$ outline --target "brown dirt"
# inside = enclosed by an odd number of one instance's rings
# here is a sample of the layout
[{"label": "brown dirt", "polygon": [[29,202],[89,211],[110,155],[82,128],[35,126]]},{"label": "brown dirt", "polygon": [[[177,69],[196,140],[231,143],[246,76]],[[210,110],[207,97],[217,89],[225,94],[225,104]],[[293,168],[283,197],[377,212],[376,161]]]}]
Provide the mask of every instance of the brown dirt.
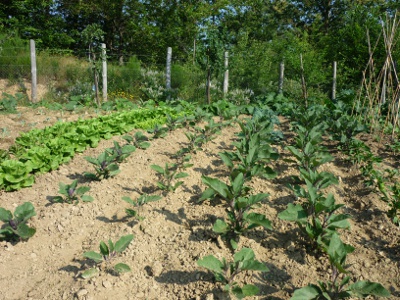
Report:
[{"label": "brown dirt", "polygon": [[[33,202],[37,212],[31,223],[37,230],[36,234],[26,242],[14,243],[0,242],[0,299],[97,299],[226,299],[210,273],[195,264],[198,259],[210,254],[231,259],[231,252],[211,230],[215,219],[225,216],[224,207],[207,202],[195,204],[205,187],[201,180],[202,174],[227,180],[227,172],[217,153],[229,148],[238,128],[228,127],[202,150],[192,157],[193,167],[189,169],[183,185],[157,202],[146,204],[140,213],[145,219],[139,222],[126,217],[125,209],[130,206],[120,198],[126,196],[135,197],[142,193],[162,194],[156,187],[157,177],[150,164],[163,165],[167,162],[174,162],[172,157],[187,141],[182,128],[172,132],[165,138],[152,141],[149,149],[135,151],[120,167],[122,172],[113,178],[97,182],[85,182],[91,189],[89,194],[95,198],[94,202],[74,205],[51,203],[50,198],[58,194],[58,182],[69,183],[76,178],[83,181],[82,173],[93,169],[83,156],[96,156],[106,148],[112,146],[112,140],[101,142],[98,148],[89,149],[55,171],[37,176],[33,187],[14,192],[0,191],[0,206],[10,210],[27,201]],[[296,166],[281,159],[273,167],[279,171],[279,176],[273,180],[253,179],[250,184],[255,193],[266,192],[270,193],[269,202],[260,208],[273,223],[274,231],[256,230],[241,238],[239,247],[249,247],[253,249],[257,259],[269,266],[270,272],[265,274],[248,272],[239,278],[241,283],[254,283],[262,290],[255,299],[289,299],[294,289],[329,278],[327,259],[307,251],[295,224],[279,220],[276,215],[295,199],[286,185],[297,172]],[[387,207],[377,195],[365,189],[357,168],[349,166],[339,157],[323,168],[340,177],[340,184],[330,189],[339,203],[344,203],[346,212],[352,215],[352,230],[342,234],[342,238],[357,249],[347,258],[354,279],[362,279],[380,282],[393,293],[392,299],[400,299],[399,250],[399,230],[386,216]],[[129,264],[133,271],[119,276],[104,272],[89,280],[84,280],[79,275],[90,266],[82,254],[87,251],[98,251],[100,241],[115,240],[125,234],[134,234],[134,240],[116,261]],[[7,149],[19,132],[50,125],[59,119],[70,120],[86,115],[56,113],[38,109],[34,110],[23,110],[13,115],[0,115],[0,127],[7,129],[0,138],[1,148]],[[289,155],[282,147],[277,148],[286,159]],[[390,157],[387,162],[398,166],[396,158]],[[374,143],[376,150],[384,151],[380,144]],[[121,142],[121,137],[114,137],[117,141]],[[282,128],[286,130],[287,124],[283,123]]]}]

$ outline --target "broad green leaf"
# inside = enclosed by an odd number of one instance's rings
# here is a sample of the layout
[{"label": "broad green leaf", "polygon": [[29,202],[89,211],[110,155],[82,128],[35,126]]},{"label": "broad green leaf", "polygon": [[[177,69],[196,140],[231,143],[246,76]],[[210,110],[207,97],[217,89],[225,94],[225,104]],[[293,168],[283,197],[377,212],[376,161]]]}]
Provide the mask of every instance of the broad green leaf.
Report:
[{"label": "broad green leaf", "polygon": [[250,229],[257,227],[253,225],[262,226],[267,229],[272,230],[272,228],[271,221],[267,219],[265,215],[256,213],[251,213],[247,215],[246,214],[245,219],[250,223],[249,228]]},{"label": "broad green leaf", "polygon": [[127,265],[123,263],[120,263],[116,264],[114,268],[118,273],[123,273],[132,271],[131,270],[131,268]]},{"label": "broad green leaf", "polygon": [[111,239],[109,239],[108,242],[109,250],[111,253],[114,252],[115,248],[115,246]]},{"label": "broad green leaf", "polygon": [[221,152],[220,151],[219,155],[221,158],[221,159],[225,164],[228,168],[233,168],[234,166],[234,165],[230,156],[229,153]]},{"label": "broad green leaf", "polygon": [[165,174],[165,170],[160,166],[156,165],[152,165],[149,167],[155,171],[161,174]]},{"label": "broad green leaf", "polygon": [[229,230],[229,226],[223,220],[219,219],[217,219],[213,227],[213,231],[220,234],[226,234]]},{"label": "broad green leaf", "polygon": [[248,248],[242,248],[240,251],[235,253],[234,257],[234,261],[237,262],[242,262],[248,260],[253,260],[255,257],[255,255],[252,249]]},{"label": "broad green leaf", "polygon": [[104,256],[108,256],[110,254],[109,249],[106,243],[102,241],[100,243],[100,253]]},{"label": "broad green leaf", "polygon": [[136,205],[136,201],[135,203],[130,197],[126,196],[125,196],[121,198],[123,199],[122,200],[132,205]]},{"label": "broad green leaf", "polygon": [[253,296],[258,294],[259,292],[259,288],[257,286],[249,284],[245,285],[242,288],[243,295],[246,297],[249,296]]},{"label": "broad green leaf", "polygon": [[90,187],[88,186],[81,186],[76,189],[76,194],[81,195],[82,195],[89,191],[90,189]]},{"label": "broad green leaf", "polygon": [[33,204],[29,202],[26,202],[16,208],[14,213],[14,217],[19,221],[17,222],[25,222],[30,218],[37,215],[36,214]]},{"label": "broad green leaf", "polygon": [[205,184],[212,189],[221,196],[226,199],[230,199],[231,198],[231,194],[227,185],[223,182],[215,178],[208,177],[206,176],[202,176],[201,178],[204,184]]},{"label": "broad green leaf", "polygon": [[81,275],[82,278],[87,279],[92,277],[99,273],[99,272],[96,268],[93,268],[89,269],[83,272]]},{"label": "broad green leaf", "polygon": [[115,244],[115,251],[120,253],[125,250],[133,239],[135,237],[131,234],[124,236],[119,239]]},{"label": "broad green leaf", "polygon": [[244,177],[243,173],[239,173],[234,179],[232,183],[232,188],[234,196],[235,195],[241,195],[242,190],[244,183]]},{"label": "broad green leaf", "polygon": [[4,222],[9,222],[13,217],[11,211],[7,210],[3,208],[0,208],[0,220]]},{"label": "broad green leaf", "polygon": [[92,196],[86,195],[82,195],[84,196],[81,196],[82,201],[85,202],[93,202],[94,200]]},{"label": "broad green leaf", "polygon": [[269,194],[267,193],[260,193],[262,194],[253,195],[249,196],[247,202],[249,206],[252,206],[257,203],[265,201],[269,196]]},{"label": "broad green leaf", "polygon": [[212,255],[208,255],[210,256],[206,256],[201,259],[198,260],[197,263],[198,266],[203,267],[213,272],[218,273],[222,273],[223,271],[223,263],[215,257]]},{"label": "broad green leaf", "polygon": [[296,206],[291,203],[289,203],[287,209],[278,214],[278,216],[280,219],[288,221],[305,222],[307,221],[308,214],[307,213],[300,204],[297,204]]},{"label": "broad green leaf", "polygon": [[86,252],[82,255],[85,257],[91,259],[97,263],[99,263],[103,261],[103,256],[99,253],[92,251],[88,251],[90,252]]},{"label": "broad green leaf", "polygon": [[30,227],[23,223],[22,223],[20,224],[19,224],[16,231],[20,238],[24,240],[28,239],[34,235],[36,231],[36,229]]},{"label": "broad green leaf", "polygon": [[173,177],[176,179],[184,178],[189,176],[189,174],[184,172],[181,172],[177,174]]},{"label": "broad green leaf", "polygon": [[318,296],[322,294],[322,293],[321,289],[317,286],[313,284],[311,284],[307,286],[296,290],[295,291],[293,295],[290,299],[293,300],[309,300],[318,299]]},{"label": "broad green leaf", "polygon": [[267,266],[260,262],[256,260],[252,259],[253,260],[246,260],[244,261],[239,265],[241,270],[250,270],[264,272],[268,272],[269,270],[269,268]]},{"label": "broad green leaf", "polygon": [[379,297],[389,297],[391,296],[390,292],[383,287],[380,283],[378,283],[367,281],[359,281],[355,283],[348,286],[348,290],[350,290],[353,296],[360,297],[366,297],[370,295],[371,295]]}]

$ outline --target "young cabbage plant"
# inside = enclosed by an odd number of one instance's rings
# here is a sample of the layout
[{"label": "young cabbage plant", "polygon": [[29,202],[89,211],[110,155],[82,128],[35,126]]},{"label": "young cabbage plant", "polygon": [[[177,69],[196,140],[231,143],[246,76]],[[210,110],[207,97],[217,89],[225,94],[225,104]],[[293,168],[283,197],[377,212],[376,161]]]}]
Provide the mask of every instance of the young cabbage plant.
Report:
[{"label": "young cabbage plant", "polygon": [[167,127],[163,127],[157,124],[153,129],[149,130],[148,129],[148,133],[152,134],[152,138],[150,139],[154,139],[163,138],[167,135],[168,129]]},{"label": "young cabbage plant", "polygon": [[283,220],[295,222],[303,233],[309,237],[313,244],[317,248],[323,251],[326,245],[328,245],[332,235],[339,229],[347,229],[351,226],[348,220],[350,216],[346,214],[335,214],[344,204],[336,204],[334,197],[331,193],[325,196],[320,192],[317,187],[313,186],[311,182],[307,181],[307,189],[299,186],[295,186],[294,191],[296,196],[307,200],[304,203],[295,205],[291,203],[288,204],[288,208],[278,214],[278,217]]},{"label": "young cabbage plant", "polygon": [[132,144],[137,148],[144,150],[150,147],[150,142],[148,142],[148,138],[140,131],[137,131],[133,136],[127,135],[123,136],[122,138],[128,142],[130,144]]},{"label": "young cabbage plant", "polygon": [[78,203],[80,198],[83,202],[92,202],[94,199],[90,196],[84,194],[90,190],[90,187],[86,186],[82,186],[78,187],[78,180],[74,180],[71,184],[65,184],[60,182],[59,185],[59,193],[64,196],[57,196],[53,198],[53,202],[59,203],[63,203],[63,202],[67,203],[72,204],[73,202]]},{"label": "young cabbage plant", "polygon": [[166,117],[166,125],[168,129],[170,132],[182,126],[181,125],[181,124],[178,117],[174,117],[169,114],[167,114]]},{"label": "young cabbage plant", "polygon": [[130,235],[122,236],[115,244],[110,240],[108,241],[108,245],[102,241],[100,243],[100,252],[91,251],[83,253],[83,256],[95,262],[99,267],[89,269],[83,272],[81,276],[85,279],[92,277],[98,273],[100,269],[104,269],[109,272],[114,271],[118,274],[131,271],[130,267],[123,263],[119,263],[112,265],[115,258],[125,250],[130,244],[134,237],[131,233]]},{"label": "young cabbage plant", "polygon": [[126,196],[122,197],[122,200],[134,206],[138,210],[131,209],[127,209],[125,210],[128,215],[135,218],[139,220],[143,220],[144,218],[139,215],[139,212],[142,206],[146,204],[146,203],[153,202],[160,200],[162,197],[158,195],[151,195],[143,194],[135,200],[131,199],[131,198]]},{"label": "young cabbage plant", "polygon": [[128,156],[136,150],[136,147],[132,145],[128,145],[120,146],[118,142],[114,141],[114,147],[106,149],[106,151],[112,156],[110,157],[114,157],[115,162],[120,163],[124,161]]},{"label": "young cabbage plant", "polygon": [[33,204],[30,202],[26,202],[19,206],[15,209],[14,214],[10,211],[0,207],[0,220],[5,223],[0,230],[0,240],[12,241],[16,241],[27,240],[35,234],[36,229],[28,226],[27,223],[31,217],[36,216],[36,213]]},{"label": "young cabbage plant", "polygon": [[354,298],[365,298],[369,296],[382,297],[390,297],[391,295],[380,283],[365,281],[358,281],[351,283],[352,276],[348,275],[350,273],[346,269],[346,262],[347,254],[354,252],[354,247],[345,244],[341,241],[337,233],[333,233],[326,251],[328,255],[332,272],[330,280],[326,281],[318,281],[318,284],[310,284],[307,286],[296,290],[290,300],[316,300],[323,299],[330,300]]},{"label": "young cabbage plant", "polygon": [[85,173],[84,176],[91,179],[100,180],[109,178],[114,176],[121,172],[118,165],[115,161],[115,155],[110,156],[110,154],[106,151],[102,153],[96,158],[90,157],[85,157],[85,158],[89,163],[93,164],[96,171],[96,173]]},{"label": "young cabbage plant", "polygon": [[150,167],[159,174],[160,181],[157,182],[157,186],[162,190],[168,193],[169,192],[174,191],[185,182],[181,181],[176,181],[178,180],[189,176],[188,173],[182,172],[180,172],[178,166],[175,164],[170,164],[166,163],[164,168],[158,165],[151,165]]},{"label": "young cabbage plant", "polygon": [[236,298],[241,299],[248,296],[254,296],[259,293],[259,289],[257,286],[250,284],[246,284],[242,286],[237,282],[235,281],[235,277],[243,271],[254,271],[267,272],[270,270],[264,264],[256,260],[253,250],[249,248],[244,248],[234,254],[234,258],[233,262],[227,262],[225,258],[221,260],[212,255],[207,256],[197,261],[198,266],[208,269],[213,273],[216,281],[223,283],[223,291],[227,293],[233,294]]},{"label": "young cabbage plant", "polygon": [[219,196],[224,202],[227,214],[227,221],[219,219],[218,218],[213,227],[213,231],[223,236],[230,244],[233,249],[236,249],[239,236],[252,229],[261,226],[267,229],[272,229],[271,221],[267,219],[265,215],[252,212],[250,212],[254,207],[266,201],[269,195],[264,193],[255,195],[248,195],[249,188],[243,184],[246,182],[242,173],[238,173],[235,178],[231,178],[231,185],[228,185],[218,179],[205,176],[202,176],[203,183],[207,185],[208,189],[201,196],[200,201]]}]

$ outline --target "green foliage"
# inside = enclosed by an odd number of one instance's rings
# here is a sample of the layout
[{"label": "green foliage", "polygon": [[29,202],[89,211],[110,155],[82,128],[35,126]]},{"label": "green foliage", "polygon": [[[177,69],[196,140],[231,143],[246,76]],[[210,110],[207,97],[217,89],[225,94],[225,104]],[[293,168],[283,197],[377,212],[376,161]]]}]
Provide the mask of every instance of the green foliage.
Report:
[{"label": "green foliage", "polygon": [[266,200],[269,195],[264,193],[255,195],[248,195],[249,187],[245,186],[245,179],[243,173],[239,173],[234,177],[230,178],[232,184],[228,185],[218,179],[205,176],[202,176],[203,183],[209,187],[203,192],[200,201],[202,201],[218,196],[224,201],[224,205],[227,213],[227,222],[219,219],[215,222],[213,229],[216,233],[220,234],[231,243],[232,248],[236,248],[238,236],[254,228],[261,226],[267,229],[272,229],[271,222],[267,219],[265,215],[252,212],[250,212],[253,208]]},{"label": "green foliage", "polygon": [[[84,252],[83,256],[93,261],[97,264],[105,263],[105,267],[106,271],[113,271],[119,274],[131,271],[130,267],[123,263],[119,263],[111,267],[113,260],[127,248],[133,239],[135,237],[131,234],[122,237],[114,244],[111,240],[108,241],[108,245],[102,241],[100,243],[100,253],[94,251]],[[98,273],[98,268],[92,268],[83,272],[81,276],[85,279],[92,277]]]},{"label": "green foliage", "polygon": [[84,157],[86,161],[94,165],[94,166],[96,173],[85,173],[84,176],[91,179],[100,180],[109,178],[114,176],[121,172],[120,171],[118,164],[114,161],[116,160],[116,155],[111,155],[106,151],[102,153],[96,158],[92,157]]},{"label": "green foliage", "polygon": [[122,138],[128,142],[128,143],[133,144],[134,147],[144,150],[150,147],[150,142],[148,142],[148,138],[140,131],[137,131],[133,136],[127,135],[123,136]]},{"label": "green foliage", "polygon": [[162,127],[161,125],[157,124],[156,124],[153,129],[149,129],[148,132],[148,133],[152,134],[152,139],[163,138],[167,135],[168,129],[167,127]]},{"label": "green foliage", "polygon": [[57,196],[53,198],[53,202],[62,203],[66,202],[67,203],[72,204],[73,202],[78,203],[80,198],[83,202],[92,202],[94,199],[90,196],[84,194],[90,190],[90,187],[86,186],[79,186],[78,188],[78,182],[79,181],[75,180],[70,184],[59,183],[59,193],[64,196]]},{"label": "green foliage", "polygon": [[315,171],[321,165],[332,160],[332,156],[328,153],[326,149],[322,144],[322,138],[324,130],[327,124],[321,123],[309,129],[300,125],[297,126],[296,136],[294,145],[292,147],[291,145],[286,147],[293,155],[296,159],[300,167],[306,169],[310,169]]},{"label": "green foliage", "polygon": [[242,248],[241,250],[235,253],[233,262],[227,262],[225,258],[221,260],[212,255],[207,256],[197,261],[198,266],[208,269],[214,274],[216,281],[220,282],[224,285],[223,290],[228,293],[231,293],[239,299],[243,299],[244,297],[257,295],[259,291],[258,287],[248,284],[241,286],[235,281],[235,277],[243,271],[253,271],[268,272],[269,270],[264,264],[256,260],[253,250],[248,248]]},{"label": "green foliage", "polygon": [[389,208],[387,212],[388,217],[390,218],[395,225],[400,226],[400,184],[398,181],[399,177],[398,176],[399,173],[398,170],[385,170],[387,175],[377,176],[377,186],[382,195],[381,199],[388,204]]},{"label": "green foliage", "polygon": [[136,150],[136,147],[132,145],[125,145],[121,146],[118,142],[114,141],[114,147],[106,149],[106,151],[111,155],[109,156],[114,157],[115,162],[120,163],[124,161],[127,157]]},{"label": "green foliage", "polygon": [[25,96],[21,93],[18,93],[14,96],[11,95],[6,93],[3,93],[2,96],[3,97],[0,101],[0,112],[11,113],[16,113],[17,111],[16,107],[18,102],[20,102],[24,97]]},{"label": "green foliage", "polygon": [[34,207],[31,202],[26,202],[19,206],[15,210],[13,215],[10,211],[0,207],[0,220],[5,223],[0,230],[0,240],[15,241],[27,240],[35,234],[36,229],[29,227],[27,223],[31,217],[36,216],[36,213]]},{"label": "green foliage", "polygon": [[139,211],[142,206],[150,202],[159,201],[163,197],[156,195],[152,195],[142,194],[141,196],[134,200],[129,197],[125,196],[126,197],[122,197],[122,200],[132,205],[136,208],[137,208],[137,211],[132,209],[127,209],[125,210],[128,215],[135,218],[139,220],[141,220],[144,218],[139,215]]},{"label": "green foliage", "polygon": [[165,167],[164,168],[158,165],[151,165],[150,167],[155,171],[156,171],[160,178],[160,181],[157,182],[157,186],[162,190],[168,193],[169,192],[174,191],[185,182],[181,181],[176,181],[178,180],[185,177],[189,176],[187,173],[179,171],[178,165],[176,164],[171,164],[165,163]]},{"label": "green foliage", "polygon": [[353,297],[360,298],[364,298],[371,295],[378,297],[390,297],[390,294],[381,284],[368,281],[357,281],[350,284],[351,276],[347,275],[350,272],[346,270],[346,259],[348,254],[354,251],[354,248],[348,245],[344,244],[336,233],[334,233],[326,250],[328,255],[332,271],[331,280],[324,282],[319,280],[317,285],[311,284],[295,291],[290,300],[310,300],[325,299],[329,300],[336,299],[347,299]]},{"label": "green foliage", "polygon": [[34,176],[30,174],[32,172],[32,168],[29,164],[14,160],[4,160],[0,165],[0,188],[4,188],[7,191],[11,191],[18,190],[22,188],[32,186],[34,182]]},{"label": "green foliage", "polygon": [[307,235],[314,245],[324,252],[329,243],[333,234],[340,229],[347,229],[351,226],[348,220],[350,216],[346,214],[335,214],[344,204],[336,204],[333,194],[324,195],[320,190],[329,186],[337,183],[337,179],[332,176],[332,174],[325,172],[320,173],[310,170],[302,170],[300,176],[306,183],[307,189],[299,186],[294,186],[294,192],[297,197],[307,200],[304,203],[295,205],[291,203],[288,204],[288,208],[278,214],[278,217],[283,220],[295,222],[306,236]]}]

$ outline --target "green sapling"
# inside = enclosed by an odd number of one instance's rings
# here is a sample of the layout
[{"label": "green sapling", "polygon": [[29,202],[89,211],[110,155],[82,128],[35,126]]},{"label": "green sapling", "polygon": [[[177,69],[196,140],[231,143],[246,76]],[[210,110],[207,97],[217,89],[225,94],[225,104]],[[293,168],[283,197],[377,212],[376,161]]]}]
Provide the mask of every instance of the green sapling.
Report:
[{"label": "green sapling", "polygon": [[80,198],[83,202],[92,202],[94,199],[90,196],[84,194],[90,190],[90,187],[86,186],[83,186],[77,187],[79,181],[75,180],[70,184],[59,183],[59,193],[63,195],[64,196],[57,196],[53,198],[53,202],[61,203],[65,202],[70,204],[74,202],[78,203]]},{"label": "green sapling", "polygon": [[36,214],[33,204],[30,202],[26,202],[16,208],[13,215],[10,211],[0,207],[0,220],[6,224],[0,228],[0,240],[15,241],[27,240],[35,234],[36,229],[28,226],[27,223],[31,217],[35,216]]}]

